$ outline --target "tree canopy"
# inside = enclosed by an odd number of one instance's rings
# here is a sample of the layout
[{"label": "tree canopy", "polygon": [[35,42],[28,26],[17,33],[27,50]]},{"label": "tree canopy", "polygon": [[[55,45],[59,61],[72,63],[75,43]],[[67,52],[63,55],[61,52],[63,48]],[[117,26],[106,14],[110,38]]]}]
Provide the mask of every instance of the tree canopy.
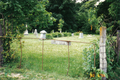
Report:
[{"label": "tree canopy", "polygon": [[76,30],[77,26],[75,20],[76,10],[75,5],[75,1],[69,0],[49,0],[49,2],[47,6],[47,11],[52,12],[52,15],[55,19],[56,17],[56,22],[54,22],[54,25],[49,28],[51,29],[55,29],[53,30],[58,31],[58,27],[57,26],[59,22],[59,19],[63,18],[62,19],[64,20],[64,24],[62,30],[65,31],[72,31]]}]

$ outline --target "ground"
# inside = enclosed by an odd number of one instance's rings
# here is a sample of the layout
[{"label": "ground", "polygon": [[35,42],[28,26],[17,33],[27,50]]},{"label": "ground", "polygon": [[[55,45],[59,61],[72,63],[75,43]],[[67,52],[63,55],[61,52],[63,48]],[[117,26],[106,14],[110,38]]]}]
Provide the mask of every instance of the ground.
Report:
[{"label": "ground", "polygon": [[[71,44],[69,47],[70,64],[70,68],[67,76],[68,64],[68,49],[67,45],[59,45],[51,44],[51,40],[45,40],[44,43],[44,49],[43,66],[43,71],[42,68],[42,40],[36,39],[22,39],[22,60],[21,69],[18,68],[19,64],[20,57],[19,57],[17,62],[13,62],[9,64],[5,64],[4,67],[0,68],[0,80],[89,80],[84,77],[83,76],[83,72],[84,72],[82,67],[82,63],[84,62],[82,59],[82,54],[81,54],[83,49],[88,47],[92,44],[81,43],[71,42]],[[79,38],[78,36],[70,37],[64,37],[56,38],[54,39],[61,40],[77,41],[82,42],[90,42],[100,37],[98,36],[100,35],[91,35],[93,36],[84,35],[84,38]],[[15,52],[19,55],[17,56],[21,56],[21,51],[19,48],[19,47],[18,43],[14,41],[14,43],[12,43],[12,47],[10,47],[17,51]],[[25,35],[24,38],[28,38],[28,37],[32,38],[36,38],[37,37],[33,34],[28,34],[30,35]]]}]

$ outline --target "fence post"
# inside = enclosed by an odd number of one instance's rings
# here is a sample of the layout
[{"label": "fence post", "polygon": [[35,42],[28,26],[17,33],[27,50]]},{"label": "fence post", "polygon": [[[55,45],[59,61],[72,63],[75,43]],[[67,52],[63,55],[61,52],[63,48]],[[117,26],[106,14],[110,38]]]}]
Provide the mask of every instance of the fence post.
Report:
[{"label": "fence post", "polygon": [[22,56],[22,46],[21,39],[20,37],[20,42],[21,54],[20,60],[20,64],[19,68],[21,68]]},{"label": "fence post", "polygon": [[68,44],[68,66],[67,77],[68,75],[68,74],[70,66],[70,60],[69,49],[69,41],[67,42]]},{"label": "fence post", "polygon": [[[3,62],[3,57],[2,53],[3,49],[2,42],[2,37],[0,37],[0,68],[2,66]],[[2,27],[0,23],[0,36],[2,36]]]},{"label": "fence post", "polygon": [[44,39],[42,39],[42,71],[43,69],[43,60],[44,48]]},{"label": "fence post", "polygon": [[[100,60],[100,69],[105,72],[107,72],[107,66],[106,53],[106,27],[100,27],[100,52],[99,56]],[[102,80],[106,80],[106,77],[102,77]]]},{"label": "fence post", "polygon": [[120,48],[120,30],[117,30],[117,63],[119,60]]}]

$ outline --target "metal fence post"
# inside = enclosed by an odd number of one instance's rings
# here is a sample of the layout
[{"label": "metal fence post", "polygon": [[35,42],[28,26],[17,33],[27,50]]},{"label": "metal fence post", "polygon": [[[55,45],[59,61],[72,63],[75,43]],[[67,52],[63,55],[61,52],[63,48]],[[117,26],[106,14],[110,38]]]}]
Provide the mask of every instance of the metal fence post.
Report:
[{"label": "metal fence post", "polygon": [[20,67],[18,68],[21,68],[21,64],[22,58],[22,46],[21,39],[20,37],[20,42],[21,54],[20,63]]},{"label": "metal fence post", "polygon": [[69,49],[69,41],[67,41],[68,45],[68,67],[67,76],[69,71],[70,65],[70,60]]},{"label": "metal fence post", "polygon": [[117,30],[117,62],[119,62],[119,58],[120,50],[120,30]]},{"label": "metal fence post", "polygon": [[42,71],[43,69],[43,60],[44,48],[44,39],[42,39]]}]

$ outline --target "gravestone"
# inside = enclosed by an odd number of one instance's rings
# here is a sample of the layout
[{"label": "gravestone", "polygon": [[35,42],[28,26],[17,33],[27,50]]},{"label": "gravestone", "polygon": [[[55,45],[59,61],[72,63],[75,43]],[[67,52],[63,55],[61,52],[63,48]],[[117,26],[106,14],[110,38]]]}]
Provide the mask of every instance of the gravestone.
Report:
[{"label": "gravestone", "polygon": [[34,30],[32,28],[32,33],[34,33]]},{"label": "gravestone", "polygon": [[28,35],[28,30],[26,29],[24,33],[24,35]]},{"label": "gravestone", "polygon": [[71,42],[68,43],[67,41],[63,41],[55,40],[51,40],[51,44],[55,44],[62,45],[71,45]]},{"label": "gravestone", "polygon": [[27,24],[26,25],[26,29],[24,33],[24,35],[28,35]]},{"label": "gravestone", "polygon": [[79,38],[83,38],[83,33],[79,33]]},{"label": "gravestone", "polygon": [[34,33],[35,35],[38,34],[37,31],[37,29],[35,29]]},{"label": "gravestone", "polygon": [[35,34],[37,38],[38,36],[37,29],[35,29],[34,34],[34,36]]},{"label": "gravestone", "polygon": [[74,33],[72,33],[72,36],[74,36]]},{"label": "gravestone", "polygon": [[46,39],[46,33],[48,33],[44,30],[43,30],[41,31],[40,32],[40,39]]},{"label": "gravestone", "polygon": [[87,37],[92,37],[92,35],[88,34]]}]

